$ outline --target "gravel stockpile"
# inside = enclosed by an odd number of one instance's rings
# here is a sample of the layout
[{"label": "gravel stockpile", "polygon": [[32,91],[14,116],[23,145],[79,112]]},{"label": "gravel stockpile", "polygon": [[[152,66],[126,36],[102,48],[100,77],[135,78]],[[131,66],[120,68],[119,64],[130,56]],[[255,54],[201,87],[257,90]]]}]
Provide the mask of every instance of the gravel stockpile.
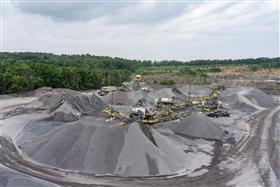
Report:
[{"label": "gravel stockpile", "polygon": [[38,97],[39,102],[41,102],[43,106],[43,107],[50,108],[54,107],[61,99],[61,95],[57,94],[53,94],[49,95],[42,95]]},{"label": "gravel stockpile", "polygon": [[161,89],[156,91],[152,93],[153,97],[158,98],[164,97],[166,98],[175,97],[176,95],[172,90],[172,88],[163,88]]},{"label": "gravel stockpile", "polygon": [[[181,119],[159,123],[154,126],[145,125],[134,122],[121,126],[118,119],[110,119],[102,115],[97,115],[102,108],[110,108],[111,94],[101,97],[89,94],[77,94],[72,91],[73,95],[68,95],[60,102],[61,97],[59,93],[44,94],[37,97],[47,109],[52,106],[52,110],[43,110],[37,113],[16,115],[3,119],[1,127],[4,135],[8,137],[7,141],[13,141],[23,153],[23,159],[27,157],[32,160],[44,165],[71,171],[105,175],[134,176],[151,176],[180,174],[192,171],[210,163],[213,155],[211,145],[208,152],[202,148],[206,142],[212,142],[214,147],[214,140],[224,140],[225,132],[220,126],[219,117],[214,121],[204,115],[196,113]],[[219,98],[226,106],[240,110],[246,109],[251,110],[263,109],[263,107],[272,107],[274,103],[271,97],[258,90],[245,88],[226,89]],[[182,96],[183,89],[165,88],[157,91],[147,92],[140,90],[129,92],[114,91],[114,102],[113,109],[127,114],[135,104],[150,106],[156,97],[175,97]],[[3,106],[14,106],[15,103],[22,104],[18,97],[12,100],[4,99]],[[208,89],[197,87],[192,94],[205,95],[210,94]],[[32,99],[29,105],[37,108]],[[200,160],[207,158],[207,163]],[[14,111],[13,107],[10,107],[10,111]]]},{"label": "gravel stockpile", "polygon": [[227,107],[245,112],[252,112],[265,108],[272,107],[276,104],[275,103],[272,97],[268,95],[265,94],[265,93],[258,89],[248,88],[242,87],[239,87],[235,88],[230,88],[226,90],[221,93],[220,99],[224,104]]},{"label": "gravel stockpile", "polygon": [[[191,93],[190,91],[191,96],[204,96],[211,95],[209,94],[213,91],[209,88],[200,86],[192,85],[191,88]],[[178,90],[180,90],[184,95],[188,96],[189,94],[189,87],[190,89],[189,85],[185,85],[187,86],[179,87]]]},{"label": "gravel stockpile", "polygon": [[273,98],[270,96],[266,94],[262,91],[258,89],[251,89],[246,93],[243,95],[253,103],[265,108],[267,108],[275,106],[275,102]]},{"label": "gravel stockpile", "polygon": [[68,170],[94,173],[97,174],[112,174],[124,176],[141,176],[174,174],[185,168],[187,162],[185,153],[165,136],[162,135],[150,127],[141,125],[137,123],[133,123],[125,126],[117,126],[103,125],[93,120],[80,120],[77,122],[65,124],[43,121],[34,121],[27,125],[22,130],[22,136],[18,139],[17,143],[30,158],[40,163]]},{"label": "gravel stockpile", "polygon": [[0,165],[1,174],[0,177],[0,186],[3,187],[45,187],[56,187],[58,186],[54,184],[49,182],[32,177],[28,175],[26,175],[15,170],[13,170],[1,164]]},{"label": "gravel stockpile", "polygon": [[78,120],[81,115],[84,114],[91,115],[99,113],[102,109],[107,108],[109,108],[109,105],[101,100],[100,98],[93,94],[94,95],[85,95],[67,96],[63,99],[58,101],[54,106],[50,108],[50,116],[49,120],[57,121],[62,122],[68,122]]},{"label": "gravel stockpile", "polygon": [[112,97],[112,93],[107,94],[106,96],[100,97],[102,100],[109,104],[112,104],[113,101],[113,105],[124,105],[131,106],[137,104],[137,103],[140,99],[147,98],[145,99],[150,98],[149,92],[148,94],[147,92],[140,90],[136,90],[138,91],[131,91],[127,92],[117,91],[113,92],[113,100]]},{"label": "gravel stockpile", "polygon": [[155,102],[155,99],[162,98],[176,98],[182,100],[182,99],[186,99],[187,97],[184,95],[183,94],[178,88],[163,88],[156,91],[152,92],[149,93],[149,97],[145,98],[146,99],[151,102]]},{"label": "gravel stockpile", "polygon": [[187,159],[186,154],[177,146],[173,143],[166,137],[160,134],[148,126],[144,126],[145,129],[141,128],[140,125],[135,124],[131,124],[125,136],[125,141],[121,152],[120,153],[118,163],[116,167],[115,173],[119,174],[123,176],[139,176],[162,175],[168,175],[177,173],[182,170],[186,167]]},{"label": "gravel stockpile", "polygon": [[105,108],[107,108],[110,106],[99,98],[95,94],[89,96],[85,95],[80,95],[68,97],[66,99],[67,102],[69,103],[76,109],[83,114],[93,114]]},{"label": "gravel stockpile", "polygon": [[205,116],[201,115],[197,113],[193,113],[191,116],[184,118],[173,127],[172,130],[176,133],[180,135],[186,135],[192,137],[202,138],[209,139],[214,139],[219,140],[223,138],[224,132],[222,128],[211,120],[211,119]]},{"label": "gravel stockpile", "polygon": [[50,113],[51,117],[48,119],[55,121],[64,122],[68,122],[78,120],[81,113],[76,109],[69,103],[66,101],[57,107],[54,111]]}]

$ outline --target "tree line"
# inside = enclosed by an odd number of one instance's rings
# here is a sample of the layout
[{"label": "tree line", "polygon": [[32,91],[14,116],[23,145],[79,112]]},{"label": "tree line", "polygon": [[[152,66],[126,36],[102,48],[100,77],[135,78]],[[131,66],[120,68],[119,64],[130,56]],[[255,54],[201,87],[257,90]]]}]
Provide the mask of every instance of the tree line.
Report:
[{"label": "tree line", "polygon": [[96,89],[106,85],[114,85],[118,86],[123,82],[129,80],[130,75],[135,72],[140,65],[141,61],[123,59],[88,55],[58,55],[43,53],[31,53],[0,53],[0,60],[1,74],[0,89],[0,93],[3,94],[17,93],[29,91],[43,86],[47,86],[55,88],[66,88],[80,90]]},{"label": "tree line", "polygon": [[[186,65],[184,66],[201,65],[241,64],[256,65],[262,65],[262,67],[280,67],[280,58],[260,58],[252,59],[230,60],[198,60],[186,62],[176,61],[166,61],[132,60],[121,58],[114,58],[106,56],[97,56],[88,54],[82,55],[57,55],[48,53],[16,52],[11,53],[7,52],[1,52],[0,55],[0,93],[3,94],[17,93],[29,91],[43,86],[47,86],[55,88],[61,87],[78,90],[96,89],[106,85],[114,85],[119,86],[124,81],[128,81],[130,76],[137,71],[140,67]],[[219,71],[216,67],[212,71]]]}]

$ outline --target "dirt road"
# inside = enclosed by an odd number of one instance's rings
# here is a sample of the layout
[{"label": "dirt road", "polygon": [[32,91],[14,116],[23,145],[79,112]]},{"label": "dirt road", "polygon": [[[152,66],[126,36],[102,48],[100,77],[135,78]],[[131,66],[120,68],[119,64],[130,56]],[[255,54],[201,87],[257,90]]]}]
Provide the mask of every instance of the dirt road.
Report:
[{"label": "dirt road", "polygon": [[90,186],[94,185],[103,186],[215,186],[248,185],[275,186],[280,185],[280,138],[279,133],[280,125],[279,121],[280,105],[271,109],[262,111],[252,116],[250,120],[250,132],[248,136],[245,136],[238,142],[230,144],[229,148],[225,147],[221,142],[217,141],[215,147],[214,156],[211,166],[200,169],[206,169],[207,172],[198,176],[181,176],[170,178],[130,178],[104,177],[98,177],[91,174],[81,173],[67,172],[24,160],[16,150],[10,139],[1,137],[1,163],[10,168],[35,177],[57,184],[64,186]]}]

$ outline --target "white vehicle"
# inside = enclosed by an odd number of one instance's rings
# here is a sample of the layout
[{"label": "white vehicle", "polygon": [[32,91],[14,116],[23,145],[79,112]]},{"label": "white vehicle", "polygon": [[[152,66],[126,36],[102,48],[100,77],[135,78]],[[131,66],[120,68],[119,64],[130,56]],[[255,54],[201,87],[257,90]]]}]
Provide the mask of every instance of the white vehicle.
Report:
[{"label": "white vehicle", "polygon": [[174,98],[157,98],[159,99],[155,99],[156,106],[157,105],[171,105],[175,104],[175,103],[173,99]]},{"label": "white vehicle", "polygon": [[200,102],[198,101],[192,101],[192,104],[195,105],[200,104]]},{"label": "white vehicle", "polygon": [[132,107],[132,113],[133,113],[137,114],[135,113],[139,114],[140,112],[144,117],[146,113],[146,108],[144,107]]},{"label": "white vehicle", "polygon": [[149,88],[147,87],[142,87],[141,90],[146,92],[150,92]]}]

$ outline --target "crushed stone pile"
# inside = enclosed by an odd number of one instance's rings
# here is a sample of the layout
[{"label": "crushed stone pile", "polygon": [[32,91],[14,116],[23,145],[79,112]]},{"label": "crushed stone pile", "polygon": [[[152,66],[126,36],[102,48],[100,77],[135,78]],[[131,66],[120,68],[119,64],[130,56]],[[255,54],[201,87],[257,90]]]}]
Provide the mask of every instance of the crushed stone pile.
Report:
[{"label": "crushed stone pile", "polygon": [[136,105],[138,106],[147,107],[152,107],[152,106],[154,103],[150,101],[146,100],[148,99],[141,98],[143,99],[139,99]]},{"label": "crushed stone pile", "polygon": [[91,115],[99,113],[102,109],[107,108],[109,108],[109,105],[103,101],[98,97],[96,95],[92,94],[93,95],[83,95],[67,96],[63,99],[57,102],[57,104],[50,108],[50,116],[48,119],[50,120],[62,122],[69,122],[73,121],[78,120],[81,115],[82,114]]},{"label": "crushed stone pile", "polygon": [[129,82],[130,87],[131,85],[132,90],[136,90],[140,89],[140,86],[138,81],[134,80],[133,80]]},{"label": "crushed stone pile", "polygon": [[267,108],[275,106],[275,102],[273,98],[270,96],[266,94],[262,91],[258,89],[254,88],[255,89],[250,89],[248,92],[243,95],[253,103],[265,108]]},{"label": "crushed stone pile", "polygon": [[275,104],[275,102],[271,96],[267,95],[262,91],[258,89],[254,88],[236,87],[238,88],[231,88],[227,89],[221,93],[220,99],[226,107],[227,107],[245,112],[252,112],[265,108],[273,107]]},{"label": "crushed stone pile", "polygon": [[112,105],[111,107],[113,111],[115,111],[125,114],[129,114],[131,111],[132,106],[131,108],[131,106],[119,105]]},{"label": "crushed stone pile", "polygon": [[9,168],[1,164],[0,163],[1,176],[0,174],[1,187],[39,187],[37,186],[44,187],[56,187],[58,186],[52,183],[48,182],[47,182],[43,180],[36,178],[30,176]]},{"label": "crushed stone pile", "polygon": [[57,94],[51,94],[49,95],[43,95],[39,96],[38,100],[42,103],[43,107],[50,108],[52,108],[56,106],[57,104],[61,99],[61,95]]},{"label": "crushed stone pile", "polygon": [[[192,84],[191,89],[190,95],[193,96],[204,96],[211,95],[209,94],[213,91],[209,88],[195,85],[193,85]],[[190,89],[189,85],[185,85],[187,86],[184,86],[177,89],[180,90],[184,95],[188,96],[189,94],[189,89]]]},{"label": "crushed stone pile", "polygon": [[68,102],[64,102],[52,112],[49,114],[51,115],[49,119],[50,120],[62,122],[69,122],[78,120],[81,113],[69,103]]},{"label": "crushed stone pile", "polygon": [[159,90],[158,90],[151,94],[155,97],[153,98],[165,98],[163,97],[168,98],[175,97],[176,95],[172,90],[172,88],[163,88]]},{"label": "crushed stone pile", "polygon": [[53,94],[58,92],[54,91],[56,90],[50,87],[42,87],[40,88],[39,88],[35,90],[35,95],[39,96],[40,95],[49,94]]},{"label": "crushed stone pile", "polygon": [[109,106],[108,104],[103,101],[98,97],[96,95],[92,94],[93,95],[78,95],[70,97],[67,97],[66,100],[68,102],[75,108],[80,112],[83,114],[93,114],[105,108],[108,108]]},{"label": "crushed stone pile", "polygon": [[70,124],[57,123],[46,121],[32,121],[21,130],[25,132],[18,138],[17,143],[28,157],[40,163],[68,170],[86,172],[98,174],[111,174],[123,176],[139,176],[162,175],[169,175],[177,173],[183,170],[187,167],[187,158],[185,153],[181,148],[177,146],[167,137],[150,127],[141,125],[136,122],[126,126],[111,126],[101,125],[100,122],[91,120],[80,120]]},{"label": "crushed stone pile", "polygon": [[180,135],[184,135],[192,137],[202,138],[209,139],[214,139],[219,140],[223,138],[224,134],[224,130],[217,124],[207,117],[199,114],[197,113],[192,113],[191,116],[184,118],[171,129],[176,133]]},{"label": "crushed stone pile", "polygon": [[[115,92],[107,94],[106,96],[100,97],[102,100],[109,104],[118,105],[124,105],[131,106],[137,104],[138,101],[143,98],[147,98],[149,97],[147,92],[140,90],[136,90],[138,91],[131,91],[127,92],[119,91],[115,91]],[[112,99],[112,95],[113,93],[113,100]],[[113,102],[112,104],[112,100]]]}]

